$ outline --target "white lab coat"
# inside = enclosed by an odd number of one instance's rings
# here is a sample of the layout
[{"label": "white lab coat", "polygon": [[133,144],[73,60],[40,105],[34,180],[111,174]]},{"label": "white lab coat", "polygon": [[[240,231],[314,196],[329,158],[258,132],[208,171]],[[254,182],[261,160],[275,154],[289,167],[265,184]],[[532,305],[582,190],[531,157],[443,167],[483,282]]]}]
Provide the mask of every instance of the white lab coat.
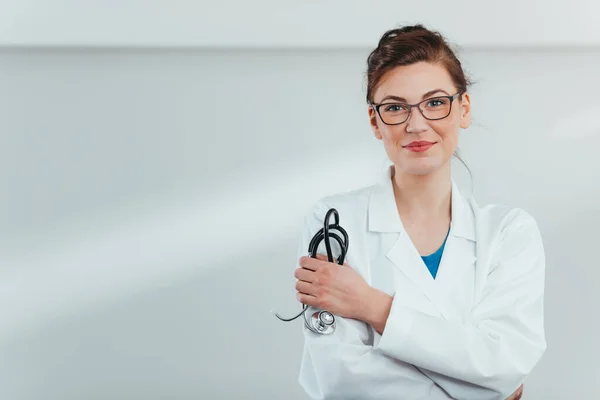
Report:
[{"label": "white lab coat", "polygon": [[[326,197],[317,202],[306,217],[298,257],[306,255],[310,239],[323,225],[325,213],[333,206],[339,212],[340,224],[349,234],[349,248],[345,262],[357,270],[370,285],[395,297],[382,336],[365,322],[336,317],[337,330],[331,335],[318,335],[303,327],[305,340],[299,382],[312,399],[478,399],[505,399],[521,385],[542,356],[546,348],[543,312],[545,261],[542,239],[535,220],[524,210],[497,205],[479,207],[472,198],[462,196],[453,180],[452,185],[452,223],[436,278],[432,277],[403,227],[396,208],[391,179],[394,166],[390,165],[376,185]],[[318,253],[327,254],[322,241]],[[333,249],[339,250],[337,243],[332,239]],[[309,316],[317,309],[311,308]]]}]

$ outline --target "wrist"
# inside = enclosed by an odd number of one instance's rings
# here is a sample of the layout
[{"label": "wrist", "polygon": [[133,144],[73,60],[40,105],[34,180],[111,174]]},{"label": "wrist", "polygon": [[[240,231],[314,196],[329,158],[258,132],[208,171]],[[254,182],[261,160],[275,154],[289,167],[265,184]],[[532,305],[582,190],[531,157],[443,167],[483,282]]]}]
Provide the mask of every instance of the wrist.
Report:
[{"label": "wrist", "polygon": [[375,288],[369,287],[369,289],[366,293],[360,320],[370,325],[380,334],[382,333],[386,323],[392,305],[393,297]]}]

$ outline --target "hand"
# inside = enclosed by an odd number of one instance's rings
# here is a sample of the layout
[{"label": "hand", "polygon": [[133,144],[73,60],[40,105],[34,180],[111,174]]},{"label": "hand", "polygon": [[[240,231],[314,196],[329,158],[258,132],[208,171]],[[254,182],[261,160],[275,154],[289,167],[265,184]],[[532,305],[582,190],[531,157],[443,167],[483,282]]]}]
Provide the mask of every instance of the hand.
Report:
[{"label": "hand", "polygon": [[521,399],[523,392],[523,385],[521,385],[513,394],[506,399],[507,400],[517,400]]},{"label": "hand", "polygon": [[346,263],[342,266],[335,263],[330,263],[325,255],[318,254],[316,259],[304,255],[299,260],[300,268],[296,269],[294,275],[298,280],[296,284],[297,298],[301,303],[331,312],[342,317],[356,319],[360,319],[364,315],[365,301],[372,288],[367,283],[351,266]]}]

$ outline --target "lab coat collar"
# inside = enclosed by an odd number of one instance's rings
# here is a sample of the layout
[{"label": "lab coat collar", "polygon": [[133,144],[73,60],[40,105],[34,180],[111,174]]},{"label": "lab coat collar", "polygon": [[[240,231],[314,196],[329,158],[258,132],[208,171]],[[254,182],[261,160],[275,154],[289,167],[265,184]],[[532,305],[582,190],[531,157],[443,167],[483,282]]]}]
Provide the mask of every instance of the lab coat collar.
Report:
[{"label": "lab coat collar", "polygon": [[[368,227],[370,231],[383,232],[403,232],[404,230],[400,217],[398,213],[393,190],[392,181],[392,176],[394,169],[394,164],[388,166],[383,174],[381,179],[373,188],[370,194],[368,209]],[[450,235],[464,238],[475,242],[475,232],[474,217],[469,202],[461,194],[455,181],[452,179],[452,199],[451,203],[452,211],[452,218],[450,231]]]}]

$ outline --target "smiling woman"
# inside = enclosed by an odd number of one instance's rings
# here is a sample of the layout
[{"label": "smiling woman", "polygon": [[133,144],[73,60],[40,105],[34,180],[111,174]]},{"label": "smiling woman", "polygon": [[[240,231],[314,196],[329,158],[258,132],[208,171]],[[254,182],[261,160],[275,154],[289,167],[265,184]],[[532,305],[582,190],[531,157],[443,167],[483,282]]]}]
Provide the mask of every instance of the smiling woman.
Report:
[{"label": "smiling woman", "polygon": [[[298,300],[311,309],[310,314],[326,309],[336,316],[336,331],[328,336],[304,328],[305,343],[299,381],[311,398],[396,399],[517,399],[521,397],[524,381],[540,360],[546,349],[543,315],[545,256],[540,232],[533,217],[523,210],[494,204],[482,207],[470,196],[462,195],[451,175],[451,160],[456,151],[460,130],[469,128],[471,120],[471,101],[465,76],[460,62],[441,34],[417,25],[387,31],[368,58],[367,115],[375,138],[381,141],[391,164],[376,184],[343,193],[333,194],[318,201],[306,217],[302,240],[298,248],[299,266],[294,273]],[[337,210],[352,243],[343,268],[319,254],[314,258],[304,256],[313,235],[322,228],[325,215],[333,208]]]}]

